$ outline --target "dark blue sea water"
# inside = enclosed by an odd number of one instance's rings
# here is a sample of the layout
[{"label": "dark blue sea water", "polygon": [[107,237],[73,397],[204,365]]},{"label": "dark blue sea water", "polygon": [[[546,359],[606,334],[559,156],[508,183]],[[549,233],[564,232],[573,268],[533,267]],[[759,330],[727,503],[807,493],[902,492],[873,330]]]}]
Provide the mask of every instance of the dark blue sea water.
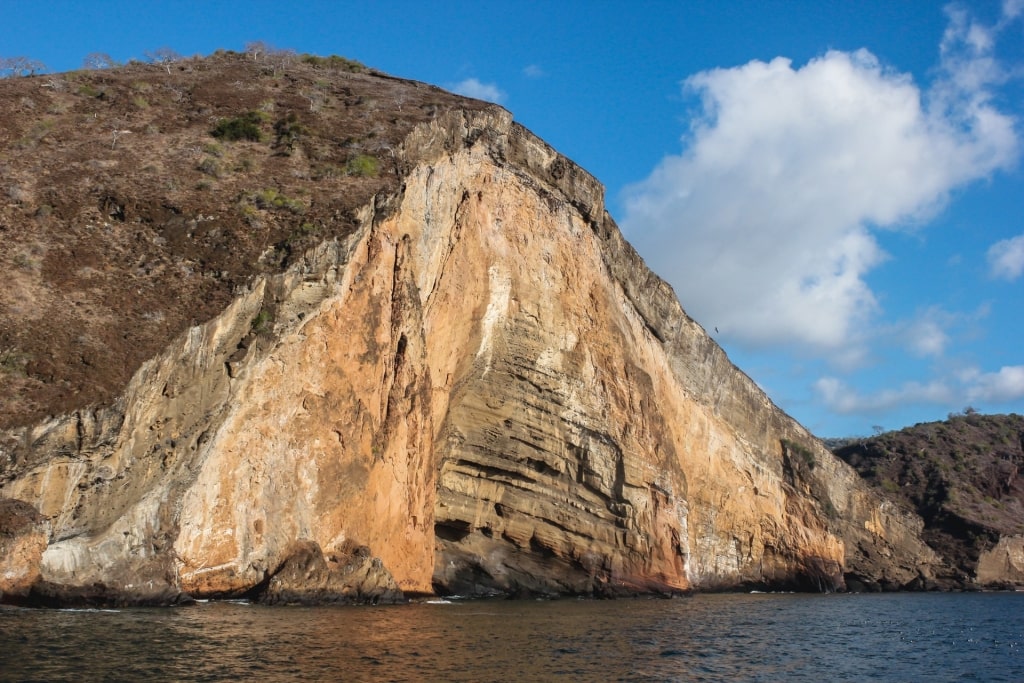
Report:
[{"label": "dark blue sea water", "polygon": [[0,608],[0,681],[24,681],[793,681],[1024,681],[1024,594],[980,594],[776,595],[707,595],[669,600],[458,601],[385,607],[272,608],[238,603],[208,603],[186,608],[107,611],[51,611]]}]

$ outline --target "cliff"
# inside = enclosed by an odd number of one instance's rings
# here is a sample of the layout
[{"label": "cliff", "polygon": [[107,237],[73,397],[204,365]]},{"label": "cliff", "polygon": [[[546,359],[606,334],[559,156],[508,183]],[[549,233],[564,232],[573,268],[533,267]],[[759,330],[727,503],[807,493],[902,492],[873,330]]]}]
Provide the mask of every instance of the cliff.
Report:
[{"label": "cliff", "polygon": [[[192,597],[253,597],[271,602],[387,601],[418,594],[615,594],[760,587],[838,590],[846,584],[924,588],[941,570],[937,556],[921,541],[922,521],[876,492],[771,401],[684,312],[671,289],[646,268],[605,211],[599,182],[519,125],[503,109],[379,75],[322,69],[323,61],[269,66],[228,55],[178,65],[172,74],[153,67],[76,78],[104,78],[111,103],[66,103],[64,113],[127,118],[125,92],[170,92],[160,129],[132,126],[166,145],[123,148],[111,143],[105,166],[79,161],[103,177],[104,190],[69,176],[40,216],[48,181],[43,173],[7,207],[5,230],[22,240],[4,254],[19,269],[19,286],[52,313],[6,298],[0,337],[9,348],[0,454],[0,497],[18,501],[3,561],[20,566],[3,576],[4,599],[43,602],[167,603]],[[272,118],[248,117],[264,135],[216,147],[235,170],[193,186],[168,174],[181,147],[209,145],[222,111],[273,111]],[[69,135],[33,149],[55,169],[82,141]],[[338,132],[354,120],[368,126],[354,150]],[[145,298],[143,305],[117,306],[110,293],[120,292]],[[37,79],[28,81],[56,103],[70,99]],[[28,178],[26,169],[7,167],[9,177]],[[47,241],[29,245],[40,224]]]}]

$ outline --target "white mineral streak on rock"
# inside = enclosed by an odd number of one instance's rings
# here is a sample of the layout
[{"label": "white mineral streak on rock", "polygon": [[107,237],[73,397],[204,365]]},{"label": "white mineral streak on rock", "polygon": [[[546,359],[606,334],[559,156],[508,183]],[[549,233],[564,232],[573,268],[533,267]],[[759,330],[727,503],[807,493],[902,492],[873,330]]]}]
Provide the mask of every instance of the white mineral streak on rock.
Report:
[{"label": "white mineral streak on rock", "polygon": [[501,266],[493,265],[488,268],[489,296],[487,307],[481,322],[481,342],[476,356],[486,356],[485,372],[490,366],[493,355],[493,340],[495,327],[499,325],[507,314],[511,297],[511,280],[507,274],[503,272]]}]

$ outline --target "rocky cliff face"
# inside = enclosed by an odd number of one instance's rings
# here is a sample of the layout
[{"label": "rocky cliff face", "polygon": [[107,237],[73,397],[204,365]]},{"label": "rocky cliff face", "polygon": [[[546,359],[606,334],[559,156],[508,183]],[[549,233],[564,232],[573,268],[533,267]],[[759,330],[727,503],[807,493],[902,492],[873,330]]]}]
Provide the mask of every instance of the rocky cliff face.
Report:
[{"label": "rocky cliff face", "polygon": [[844,588],[846,578],[887,587],[921,586],[934,577],[938,559],[920,540],[921,520],[881,498],[765,396],[682,309],[670,288],[647,269],[604,210],[600,183],[524,129],[499,107],[441,113],[414,128],[393,153],[401,184],[374,196],[358,213],[355,229],[315,245],[281,271],[254,274],[212,320],[191,326],[138,368],[117,400],[8,429],[0,440],[0,496],[29,504],[44,518],[19,525],[19,569],[0,578],[6,598],[161,603],[192,597],[250,596],[270,601],[388,601],[415,594],[564,593],[606,595],[761,586],[827,590]]}]

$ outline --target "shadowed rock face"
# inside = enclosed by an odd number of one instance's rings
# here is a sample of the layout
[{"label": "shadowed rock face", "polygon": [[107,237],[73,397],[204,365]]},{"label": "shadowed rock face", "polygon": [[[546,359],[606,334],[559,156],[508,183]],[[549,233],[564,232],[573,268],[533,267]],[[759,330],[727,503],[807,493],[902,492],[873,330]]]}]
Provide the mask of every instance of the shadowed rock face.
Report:
[{"label": "shadowed rock face", "polygon": [[269,602],[390,601],[402,594],[621,594],[762,586],[825,590],[842,589],[845,575],[895,588],[932,579],[936,558],[920,540],[921,521],[884,501],[764,395],[681,308],[670,288],[647,269],[603,209],[602,188],[595,180],[510,119],[508,112],[494,107],[442,113],[414,128],[393,152],[401,186],[374,196],[356,215],[355,228],[318,243],[278,271],[253,275],[217,316],[169,340],[163,350],[141,365],[117,400],[8,430],[3,439],[1,496],[28,502],[49,521],[45,552],[21,562],[34,572],[37,597],[151,603],[194,597],[260,596]]},{"label": "shadowed rock face", "polygon": [[43,519],[31,505],[23,501],[8,499],[0,499],[0,600],[9,602],[27,599],[33,588],[40,580],[39,564],[47,544],[47,531]]}]

